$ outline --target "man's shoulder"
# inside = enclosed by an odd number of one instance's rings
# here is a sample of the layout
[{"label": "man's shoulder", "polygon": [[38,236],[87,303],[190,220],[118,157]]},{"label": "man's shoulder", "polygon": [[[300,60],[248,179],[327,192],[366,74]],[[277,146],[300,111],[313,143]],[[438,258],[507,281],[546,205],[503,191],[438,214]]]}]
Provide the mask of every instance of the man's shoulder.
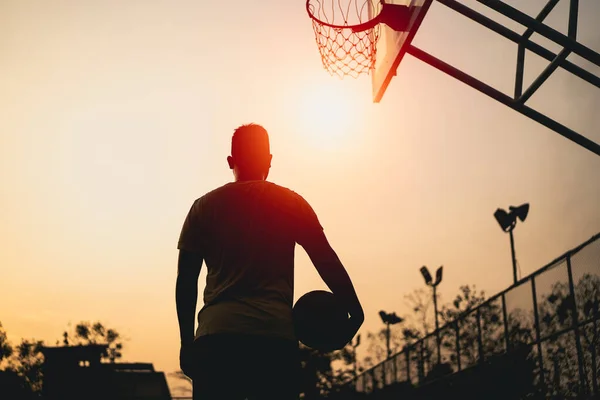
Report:
[{"label": "man's shoulder", "polygon": [[281,197],[286,198],[291,201],[296,202],[307,203],[303,196],[291,189],[281,185],[270,182],[264,182],[269,186],[273,192],[278,193]]},{"label": "man's shoulder", "polygon": [[[206,193],[195,200],[195,204],[208,204],[222,200],[228,197],[235,197],[237,198],[245,192],[264,193],[268,193],[267,197],[278,203],[296,204],[302,206],[309,205],[305,198],[295,191],[285,186],[268,181],[253,181],[251,182],[238,183],[232,182],[228,183],[214,189]],[[258,189],[257,191],[253,189]]]},{"label": "man's shoulder", "polygon": [[201,202],[205,201],[209,199],[216,198],[222,195],[227,192],[231,185],[231,183],[228,183],[221,186],[207,192],[206,193],[195,200],[197,202]]}]

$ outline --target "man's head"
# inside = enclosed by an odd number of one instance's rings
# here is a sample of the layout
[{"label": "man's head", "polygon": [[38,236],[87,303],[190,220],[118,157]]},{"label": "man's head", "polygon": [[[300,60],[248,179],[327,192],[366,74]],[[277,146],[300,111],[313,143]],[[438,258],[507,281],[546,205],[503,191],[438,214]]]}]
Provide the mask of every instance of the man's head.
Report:
[{"label": "man's head", "polygon": [[227,157],[228,164],[233,171],[236,180],[264,180],[267,178],[271,164],[272,156],[270,153],[269,139],[267,131],[261,126],[257,124],[248,124],[241,126],[235,130],[232,138],[231,155]]}]

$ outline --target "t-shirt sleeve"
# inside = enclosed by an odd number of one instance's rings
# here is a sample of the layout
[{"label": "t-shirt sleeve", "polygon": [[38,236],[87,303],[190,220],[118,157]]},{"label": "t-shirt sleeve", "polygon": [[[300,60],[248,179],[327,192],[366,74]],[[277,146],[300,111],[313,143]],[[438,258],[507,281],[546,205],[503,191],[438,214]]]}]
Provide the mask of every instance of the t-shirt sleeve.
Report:
[{"label": "t-shirt sleeve", "polygon": [[207,233],[203,222],[205,218],[203,211],[203,199],[201,198],[195,201],[191,207],[184,221],[179,238],[177,248],[180,250],[184,250],[192,252],[201,252]]},{"label": "t-shirt sleeve", "polygon": [[305,242],[315,235],[319,234],[323,231],[323,227],[321,225],[315,212],[308,202],[304,198],[299,195],[297,195],[298,204],[296,226],[296,242],[302,245]]}]

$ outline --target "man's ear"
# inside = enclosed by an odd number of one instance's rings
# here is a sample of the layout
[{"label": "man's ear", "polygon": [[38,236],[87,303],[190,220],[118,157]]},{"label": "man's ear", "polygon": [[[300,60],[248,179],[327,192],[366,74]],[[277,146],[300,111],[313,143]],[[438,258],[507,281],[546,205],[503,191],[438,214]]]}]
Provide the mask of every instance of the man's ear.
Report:
[{"label": "man's ear", "polygon": [[234,160],[232,156],[228,156],[227,159],[228,164],[230,169],[234,169]]}]

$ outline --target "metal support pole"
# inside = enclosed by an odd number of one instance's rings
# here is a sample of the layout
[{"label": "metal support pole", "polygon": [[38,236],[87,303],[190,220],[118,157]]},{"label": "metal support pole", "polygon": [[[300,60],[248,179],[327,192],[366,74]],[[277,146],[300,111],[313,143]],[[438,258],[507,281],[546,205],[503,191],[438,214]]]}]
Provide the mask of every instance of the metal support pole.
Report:
[{"label": "metal support pole", "polygon": [[505,349],[507,353],[509,352],[510,348],[509,327],[508,322],[508,315],[507,311],[505,295],[503,293],[501,297],[502,301],[502,305],[503,319],[504,329]]},{"label": "metal support pole", "polygon": [[405,351],[406,355],[406,368],[407,378],[407,382],[411,383],[411,379],[410,360],[410,347],[407,346]]},{"label": "metal support pole", "polygon": [[[574,330],[576,347],[578,364],[578,369],[580,381],[580,388],[588,388],[586,383],[587,379],[584,368],[583,354],[579,329],[578,312],[577,308],[574,284],[571,262],[571,255],[567,254],[567,268],[569,288],[569,295],[571,296],[572,304],[572,325]],[[587,392],[586,389],[583,393]]]},{"label": "metal support pole", "polygon": [[540,326],[539,321],[539,317],[537,301],[537,294],[536,290],[535,279],[532,277],[531,282],[532,295],[534,316],[535,332],[536,337],[534,342],[537,344],[538,354],[538,359],[540,375],[540,381],[545,388],[543,360],[541,340]]},{"label": "metal support pole", "polygon": [[599,393],[597,372],[598,368],[597,364],[596,351],[596,346],[598,346],[599,337],[598,336],[598,327],[597,322],[600,316],[598,312],[598,304],[596,301],[593,306],[593,332],[592,341],[590,344],[590,349],[592,356],[592,383],[594,395],[598,395]]},{"label": "metal support pole", "polygon": [[460,344],[460,339],[459,326],[458,321],[455,321],[454,328],[455,326],[456,338],[456,347],[457,367],[458,371],[461,371],[461,366],[460,349],[461,351]]},{"label": "metal support pole", "polygon": [[563,49],[555,58],[532,83],[528,89],[516,100],[520,102],[524,103],[533,95],[558,67],[562,61],[566,60],[570,53],[572,52],[568,49]]},{"label": "metal support pole", "polygon": [[598,395],[599,391],[598,386],[597,376],[596,357],[596,353],[595,346],[591,345],[592,366],[592,379],[593,393],[594,395]]},{"label": "metal support pole", "polygon": [[[442,4],[462,15],[499,34],[507,39],[524,47],[539,56],[550,62],[556,58],[557,54],[526,38],[535,32],[530,27],[523,35],[523,36],[488,17],[474,10],[455,0],[437,0],[437,2]],[[560,64],[563,69],[599,88],[600,88],[600,78],[592,73],[564,59]],[[531,31],[530,35],[526,36],[529,31]]]},{"label": "metal support pole", "polygon": [[514,244],[513,230],[512,228],[509,232],[510,238],[511,251],[511,255],[513,270],[513,284],[517,285],[516,284],[518,281],[517,272],[517,268],[515,251]]},{"label": "metal support pole", "polygon": [[476,0],[491,9],[529,28],[531,28],[537,33],[584,58],[596,65],[600,67],[600,54],[569,37],[552,28],[537,21],[528,15],[501,1],[497,0]]},{"label": "metal support pole", "polygon": [[[528,41],[534,32],[534,29],[528,28],[523,34],[518,46],[517,61],[517,66],[515,84],[515,91],[514,98],[517,99],[521,97],[522,93],[524,69],[525,55],[525,49],[524,42]],[[539,13],[536,18],[537,21],[542,22],[558,3],[561,0],[550,0]],[[565,61],[564,59],[559,62]]]},{"label": "metal support pole", "polygon": [[423,384],[425,377],[425,370],[424,349],[424,342],[422,339],[419,343],[419,384]]},{"label": "metal support pole", "polygon": [[441,365],[441,348],[440,337],[439,326],[438,317],[437,298],[437,294],[436,285],[434,285],[433,288],[433,299],[434,303],[435,321],[436,336],[437,354],[437,363]]},{"label": "metal support pole", "polygon": [[[544,20],[550,13],[558,3],[561,0],[550,0],[543,8],[540,12],[535,19],[537,21],[541,24]],[[528,27],[522,36],[525,39],[529,39],[535,32],[533,28],[529,27]]]},{"label": "metal support pole", "polygon": [[478,352],[479,358],[478,356],[479,362],[480,364],[484,362],[484,357],[485,357],[484,353],[482,336],[481,315],[481,310],[480,312],[481,307],[478,307],[476,311],[477,327]]},{"label": "metal support pole", "polygon": [[524,72],[525,56],[525,47],[519,43],[517,54],[517,59],[516,72],[515,83],[514,98],[516,99],[522,97],[523,83]]},{"label": "metal support pole", "polygon": [[490,86],[465,73],[418,48],[413,45],[409,45],[407,52],[415,57],[479,91],[498,101],[503,104],[553,130],[562,136],[576,143],[597,155],[600,156],[600,145],[533,109],[523,104],[516,102],[510,97]]},{"label": "metal support pole", "polygon": [[[525,103],[535,92],[550,76],[571,53],[571,49],[565,48],[558,54],[531,85],[518,99],[520,102]],[[577,31],[578,9],[578,0],[570,0],[569,24],[568,33],[569,38],[576,40]],[[547,3],[547,6],[552,6],[553,8],[557,0],[553,0],[554,2]],[[529,28],[526,33],[533,32],[533,28]],[[541,22],[538,17],[535,21]],[[522,44],[518,46],[522,49]]]},{"label": "metal support pole", "polygon": [[570,0],[569,18],[568,29],[568,37],[576,41],[577,34],[578,16],[579,0]]},{"label": "metal support pole", "polygon": [[390,323],[386,323],[386,341],[387,357],[388,359],[391,355],[390,342]]}]

